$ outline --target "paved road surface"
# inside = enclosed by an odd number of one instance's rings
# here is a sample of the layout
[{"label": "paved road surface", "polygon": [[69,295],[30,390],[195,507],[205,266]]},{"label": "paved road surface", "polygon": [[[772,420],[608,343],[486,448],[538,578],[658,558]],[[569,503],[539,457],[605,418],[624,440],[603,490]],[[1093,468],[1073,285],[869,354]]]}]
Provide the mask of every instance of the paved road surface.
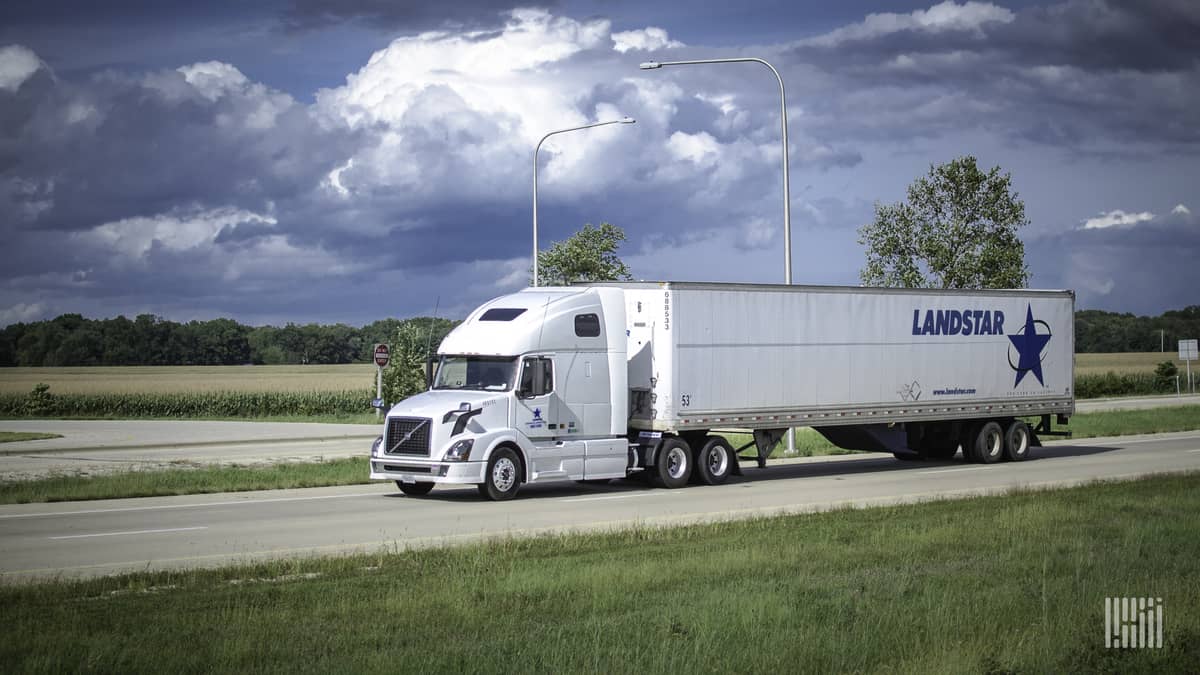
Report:
[{"label": "paved road surface", "polygon": [[572,484],[527,487],[514,502],[482,502],[473,488],[438,488],[425,498],[402,497],[392,484],[303,490],[50,504],[0,506],[0,580],[11,582],[54,575],[85,576],[124,571],[205,566],[278,557],[435,545],[495,536],[694,522],[770,513],[806,511],[844,504],[863,506],[1001,491],[1018,486],[1068,485],[1095,479],[1200,470],[1200,432],[1052,443],[1030,462],[967,466],[961,462],[902,462],[878,454],[785,461],[762,471],[754,469],[724,485],[659,491],[628,480],[601,487]]},{"label": "paved road surface", "polygon": [[320,460],[367,455],[372,441],[381,432],[381,425],[199,421],[6,421],[0,421],[0,431],[46,432],[60,434],[62,438],[0,444],[0,478],[28,478],[57,473],[93,474],[117,471],[167,468],[181,463],[246,464]]},{"label": "paved road surface", "polygon": [[[61,434],[64,438],[0,444],[0,478],[14,479],[38,477],[56,473],[94,474],[118,471],[167,468],[180,463],[247,464],[289,461],[312,461],[365,455],[372,441],[380,432],[380,425],[188,421],[0,421],[0,431],[40,431]],[[1081,412],[1200,404],[1200,396],[1157,396],[1079,401],[1076,408]]]}]

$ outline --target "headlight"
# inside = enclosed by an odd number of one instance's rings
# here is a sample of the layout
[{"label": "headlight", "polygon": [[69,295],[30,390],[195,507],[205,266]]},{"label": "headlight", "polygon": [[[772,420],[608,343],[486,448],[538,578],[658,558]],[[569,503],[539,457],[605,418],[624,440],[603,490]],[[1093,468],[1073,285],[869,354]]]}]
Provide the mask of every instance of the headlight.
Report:
[{"label": "headlight", "polygon": [[380,436],[373,442],[371,450],[371,456],[377,456],[380,454],[384,441],[383,436]]},{"label": "headlight", "polygon": [[473,445],[473,439],[461,440],[452,445],[446,453],[444,457],[444,461],[468,461]]}]

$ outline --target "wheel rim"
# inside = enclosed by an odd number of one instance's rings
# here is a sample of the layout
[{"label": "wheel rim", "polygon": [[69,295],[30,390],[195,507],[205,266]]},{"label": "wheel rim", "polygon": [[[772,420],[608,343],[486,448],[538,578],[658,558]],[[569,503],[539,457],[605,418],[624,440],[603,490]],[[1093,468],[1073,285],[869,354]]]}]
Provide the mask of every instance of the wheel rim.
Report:
[{"label": "wheel rim", "polygon": [[675,479],[682,477],[687,467],[687,453],[681,448],[676,447],[670,450],[667,457],[667,473],[670,478]]},{"label": "wheel rim", "polygon": [[506,457],[501,457],[494,464],[491,475],[493,485],[498,490],[502,492],[506,492],[512,489],[516,481],[516,468],[512,460]]},{"label": "wheel rim", "polygon": [[721,476],[727,471],[729,462],[728,455],[723,447],[718,445],[712,447],[707,454],[706,459],[709,472],[712,476]]},{"label": "wheel rim", "polygon": [[1003,441],[1000,433],[993,430],[986,435],[986,445],[987,455],[990,457],[998,456],[1002,451],[1003,445]]},{"label": "wheel rim", "polygon": [[1017,442],[1014,446],[1013,454],[1017,457],[1022,457],[1027,453],[1029,446],[1029,440],[1028,433],[1023,429],[1018,429],[1016,432]]}]

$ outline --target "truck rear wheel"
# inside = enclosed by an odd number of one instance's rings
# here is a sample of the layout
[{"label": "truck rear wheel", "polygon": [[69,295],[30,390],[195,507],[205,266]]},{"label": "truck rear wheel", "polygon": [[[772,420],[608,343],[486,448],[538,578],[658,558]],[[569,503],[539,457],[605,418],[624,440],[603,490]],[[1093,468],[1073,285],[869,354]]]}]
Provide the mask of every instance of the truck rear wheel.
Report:
[{"label": "truck rear wheel", "polygon": [[983,463],[994,463],[1003,457],[1005,443],[1003,430],[998,422],[988,421],[978,428],[974,441],[974,450],[973,454],[976,460]]},{"label": "truck rear wheel", "polygon": [[496,501],[509,500],[516,496],[521,481],[520,462],[515,454],[511,449],[502,447],[494,451],[488,462],[485,477],[485,482],[478,486],[480,494],[489,499]]},{"label": "truck rear wheel", "polygon": [[673,489],[685,486],[691,475],[693,458],[691,450],[687,443],[679,438],[671,437],[663,439],[656,455],[651,477],[656,486]]},{"label": "truck rear wheel", "polygon": [[1028,425],[1020,420],[1014,420],[1008,425],[1004,435],[1004,459],[1011,461],[1023,461],[1029,457],[1031,442],[1031,435]]},{"label": "truck rear wheel", "polygon": [[733,458],[733,451],[727,440],[719,436],[712,436],[707,438],[697,453],[696,464],[693,474],[700,482],[710,485],[718,485],[724,483],[732,472]]},{"label": "truck rear wheel", "polygon": [[433,488],[435,484],[432,482],[420,482],[408,483],[398,480],[395,483],[402,493],[409,496],[422,496],[428,494]]}]

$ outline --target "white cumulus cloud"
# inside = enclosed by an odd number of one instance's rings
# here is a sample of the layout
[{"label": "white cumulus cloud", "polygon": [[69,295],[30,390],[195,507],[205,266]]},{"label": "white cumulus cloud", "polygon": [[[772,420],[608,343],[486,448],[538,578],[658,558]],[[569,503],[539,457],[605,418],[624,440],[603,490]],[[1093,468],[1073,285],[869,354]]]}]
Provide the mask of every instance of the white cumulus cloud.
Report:
[{"label": "white cumulus cloud", "polygon": [[642,29],[613,33],[611,37],[615,45],[614,49],[622,54],[632,50],[649,51],[663,49],[684,47],[684,43],[671,39],[666,30],[656,27],[649,27]]},{"label": "white cumulus cloud", "polygon": [[31,76],[41,67],[41,61],[33,51],[21,45],[11,45],[0,48],[0,89],[14,92]]},{"label": "white cumulus cloud", "polygon": [[969,1],[960,5],[951,0],[947,0],[928,9],[919,9],[907,14],[891,13],[871,13],[861,22],[842,27],[823,35],[801,41],[802,45],[833,47],[849,41],[868,40],[903,31],[918,31],[928,33],[937,33],[949,31],[963,31],[981,34],[982,28],[989,23],[1011,23],[1016,15],[1009,9],[987,2]]},{"label": "white cumulus cloud", "polygon": [[1097,216],[1086,220],[1083,225],[1083,229],[1100,229],[1118,226],[1128,226],[1152,220],[1156,217],[1152,212],[1130,213],[1117,209],[1107,213],[1103,212]]}]

